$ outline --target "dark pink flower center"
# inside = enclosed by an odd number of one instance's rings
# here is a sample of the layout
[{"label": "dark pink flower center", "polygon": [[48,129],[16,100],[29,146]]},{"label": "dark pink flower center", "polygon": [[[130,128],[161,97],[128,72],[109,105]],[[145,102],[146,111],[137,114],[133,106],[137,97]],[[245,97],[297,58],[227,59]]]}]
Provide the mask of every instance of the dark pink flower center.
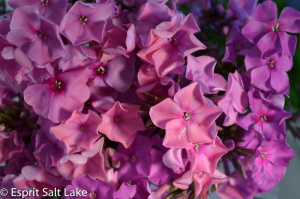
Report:
[{"label": "dark pink flower center", "polygon": [[83,25],[85,25],[88,20],[86,16],[81,16],[80,15],[79,20],[82,24]]},{"label": "dark pink flower center", "polygon": [[170,38],[169,39],[170,43],[173,45],[179,44],[178,43],[178,42],[177,38],[173,37],[172,37]]},{"label": "dark pink flower center", "polygon": [[136,162],[136,158],[133,154],[131,157],[131,162]]},{"label": "dark pink flower center", "polygon": [[265,114],[261,114],[263,115],[260,115],[260,120],[262,121],[266,121],[267,119],[266,115]]},{"label": "dark pink flower center", "polygon": [[49,0],[41,0],[41,5],[43,6],[47,6],[49,2]]},{"label": "dark pink flower center", "polygon": [[106,71],[104,67],[101,65],[96,69],[96,73],[99,75],[104,75],[105,71]]},{"label": "dark pink flower center", "polygon": [[91,193],[89,193],[89,199],[96,199],[97,197],[97,195],[93,192]]},{"label": "dark pink flower center", "polygon": [[261,156],[264,160],[265,159],[265,155],[268,153],[263,151],[261,152]]},{"label": "dark pink flower center", "polygon": [[39,31],[38,34],[38,36],[44,40],[48,39],[47,38],[44,32],[43,31]]},{"label": "dark pink flower center", "polygon": [[120,117],[117,116],[115,117],[114,118],[115,123],[119,123],[120,121]]},{"label": "dark pink flower center", "polygon": [[276,25],[272,27],[272,31],[276,33],[280,32],[279,31],[279,23],[276,24]]},{"label": "dark pink flower center", "polygon": [[196,153],[199,149],[200,147],[197,143],[194,147],[194,151],[195,149]]},{"label": "dark pink flower center", "polygon": [[188,121],[191,117],[190,113],[186,112],[184,112],[182,118],[183,116],[183,119],[187,121],[187,119]]},{"label": "dark pink flower center", "polygon": [[87,130],[86,126],[82,125],[81,125],[79,129],[80,129],[81,132],[86,132]]},{"label": "dark pink flower center", "polygon": [[62,81],[56,80],[54,82],[54,91],[61,91],[63,89],[63,85]]},{"label": "dark pink flower center", "polygon": [[274,66],[275,61],[273,60],[271,60],[268,62],[268,66],[271,68],[275,67]]}]

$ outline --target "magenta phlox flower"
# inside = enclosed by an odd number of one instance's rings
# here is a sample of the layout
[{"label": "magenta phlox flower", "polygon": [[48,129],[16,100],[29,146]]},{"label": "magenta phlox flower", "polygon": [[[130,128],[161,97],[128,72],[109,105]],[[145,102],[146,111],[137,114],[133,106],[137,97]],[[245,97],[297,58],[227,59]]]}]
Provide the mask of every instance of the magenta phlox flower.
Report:
[{"label": "magenta phlox flower", "polygon": [[148,178],[138,178],[134,180],[133,179],[131,184],[137,186],[137,190],[136,194],[134,198],[139,199],[146,199],[144,198],[151,199],[156,199],[155,192],[151,190],[150,185],[147,179]]},{"label": "magenta phlox flower", "polygon": [[262,54],[258,48],[254,46],[247,54],[245,60],[246,70],[250,73],[251,79],[251,84],[258,88],[259,88],[265,91],[275,91],[279,93],[284,91],[289,88],[289,80],[287,72],[291,70],[293,65],[293,59],[290,57],[282,53],[277,54],[273,54],[273,55],[267,58],[263,58]]},{"label": "magenta phlox flower", "polygon": [[248,97],[247,93],[244,89],[244,87],[242,79],[237,70],[234,74],[230,73],[228,79],[227,88],[226,92],[224,96],[218,103],[218,104],[223,110],[223,111],[226,115],[226,117],[223,123],[224,126],[229,126],[233,124],[237,121],[238,115],[240,113],[242,114],[246,112],[246,109],[248,105]]},{"label": "magenta phlox flower", "polygon": [[64,17],[60,25],[60,32],[70,40],[73,45],[77,46],[91,41],[102,42],[103,37],[105,30],[107,21],[113,17],[115,13],[114,5],[111,3],[100,3],[96,4],[92,3],[84,3],[78,0],[71,8]]},{"label": "magenta phlox flower", "polygon": [[[123,145],[119,145],[117,150],[114,154],[112,158],[112,160],[116,163],[114,164],[120,165],[118,169],[118,179],[123,182],[129,181],[138,177],[146,177],[149,175],[151,167],[152,160],[150,151],[151,151],[152,142],[147,138],[145,136],[137,135],[134,140],[130,147],[127,150]],[[130,173],[130,175],[127,174]]]},{"label": "magenta phlox flower", "polygon": [[185,57],[198,50],[202,50],[207,48],[194,36],[194,33],[199,32],[200,30],[195,21],[194,17],[190,14],[185,17],[181,14],[176,14],[170,22],[163,22],[151,30],[151,39],[148,47],[141,50],[138,54],[139,57],[144,60],[150,64],[154,65],[158,75],[160,77],[164,76],[170,73],[180,74],[184,72],[182,66],[184,63],[184,57]]},{"label": "magenta phlox flower", "polygon": [[47,118],[56,123],[60,122],[65,119],[69,118],[74,110],[81,110],[83,107],[85,101],[89,98],[90,94],[90,90],[86,83],[88,79],[89,75],[88,69],[77,69],[57,74],[49,79],[43,84],[35,84],[30,86],[25,89],[24,94],[24,98],[26,103],[32,106],[34,111],[42,117]]},{"label": "magenta phlox flower", "polygon": [[194,173],[205,172],[211,174],[209,175],[213,175],[213,174],[217,168],[217,165],[220,158],[228,152],[228,150],[224,145],[221,139],[217,136],[214,143],[203,144],[199,144],[191,145],[191,146],[187,148],[188,156],[188,158],[191,164],[190,165],[191,172]]},{"label": "magenta phlox flower", "polygon": [[[0,163],[2,163],[10,159],[16,154],[22,152],[23,146],[24,148],[24,144],[22,141],[19,137],[17,133],[17,131],[7,132],[3,132],[1,129],[0,131]],[[0,125],[0,128],[2,128],[2,125]]]},{"label": "magenta phlox flower", "polygon": [[216,127],[215,120],[221,113],[221,109],[212,103],[213,102],[203,96],[201,92],[200,86],[198,83],[194,83],[177,92],[174,97],[174,100],[168,98],[155,106],[151,107],[150,112],[151,119],[154,124],[159,127],[166,130],[166,134],[163,143],[164,146],[172,148],[183,148],[188,147],[190,143],[210,143],[216,138]]},{"label": "magenta phlox flower", "polygon": [[290,148],[285,140],[278,140],[276,141],[268,141],[270,142],[263,141],[263,142],[260,147],[258,147],[256,156],[254,162],[255,169],[253,172],[252,176],[257,183],[261,184],[264,178],[274,181],[277,183],[281,181],[283,178],[285,174],[286,168],[289,164],[289,161],[294,158],[294,151]]},{"label": "magenta phlox flower", "polygon": [[229,38],[227,39],[226,46],[226,50],[224,56],[222,60],[224,62],[229,62],[235,65],[236,66],[237,65],[236,60],[238,55],[240,55],[245,56],[246,54],[253,45],[254,44],[251,44],[246,37],[242,35],[241,30],[237,27],[239,26],[233,26],[229,34]]},{"label": "magenta phlox flower", "polygon": [[58,26],[42,16],[40,14],[37,8],[33,6],[24,6],[16,9],[13,15],[10,26],[11,31],[8,33],[7,38],[10,43],[20,48],[28,57],[30,59],[35,62],[39,65],[44,65],[51,62],[60,57],[64,54],[64,50],[63,43],[58,33]]},{"label": "magenta phlox flower", "polygon": [[226,85],[226,81],[222,75],[213,72],[217,63],[217,61],[213,58],[209,56],[203,56],[195,57],[191,55],[190,54],[187,58],[187,68],[185,77],[188,79],[192,80],[193,82],[197,82],[200,84],[203,95],[205,93],[212,94],[216,93],[219,91],[225,91]]},{"label": "magenta phlox flower", "polygon": [[272,140],[283,139],[286,137],[285,126],[285,119],[290,118],[291,114],[272,104],[272,102],[266,99],[257,89],[253,91],[249,92],[249,101],[252,112],[245,116],[238,119],[237,124],[246,130],[253,128],[257,132],[263,135],[266,140]]},{"label": "magenta phlox flower", "polygon": [[251,42],[257,45],[257,46],[262,52],[263,58],[268,57],[272,54],[281,52],[289,56],[293,56],[295,53],[296,45],[297,41],[297,37],[292,35],[287,34],[286,32],[295,33],[300,33],[300,30],[298,22],[300,19],[300,12],[290,7],[285,7],[281,13],[281,14],[278,20],[278,12],[276,3],[270,0],[265,1],[257,6],[254,13],[254,19],[249,21],[249,22],[242,30],[243,35]]},{"label": "magenta phlox flower", "polygon": [[[106,199],[110,199],[114,198],[114,189],[105,183],[105,182],[91,178],[91,176],[87,174],[83,174],[72,180],[72,185],[68,185],[66,188],[67,197],[64,198],[69,199],[75,198],[73,197],[75,196],[72,197],[70,193],[75,191],[76,189],[84,191],[86,190],[88,198],[93,199],[99,199],[97,198]],[[76,196],[76,198],[86,199],[87,197],[86,196],[79,197],[81,196]]]},{"label": "magenta phlox flower", "polygon": [[93,178],[101,180],[105,180],[107,178],[106,175],[106,171],[105,167],[106,157],[103,152],[103,148],[104,138],[102,138],[95,142],[92,147],[92,150],[84,150],[78,153],[73,154],[71,155],[67,155],[60,159],[57,169],[58,171],[65,179],[70,180],[79,176],[86,173],[90,175]]},{"label": "magenta phlox flower", "polygon": [[98,133],[98,127],[101,123],[101,119],[99,115],[92,111],[90,111],[86,114],[82,114],[77,110],[75,110],[69,119],[63,122],[59,126],[51,127],[51,131],[58,140],[63,141],[66,146],[67,154],[72,154],[79,151],[84,150],[91,150],[94,143],[100,136]]},{"label": "magenta phlox flower", "polygon": [[134,139],[138,130],[145,130],[145,127],[141,118],[138,112],[141,106],[135,106],[124,103],[117,101],[111,109],[102,115],[102,122],[98,129],[101,133],[105,134],[110,140],[115,141],[122,143],[125,148],[129,148]]}]

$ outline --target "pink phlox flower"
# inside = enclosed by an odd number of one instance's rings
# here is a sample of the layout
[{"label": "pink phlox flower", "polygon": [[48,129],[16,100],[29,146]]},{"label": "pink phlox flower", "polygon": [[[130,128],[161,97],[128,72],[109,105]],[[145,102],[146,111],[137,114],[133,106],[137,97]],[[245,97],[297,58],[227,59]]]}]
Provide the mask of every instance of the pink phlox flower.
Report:
[{"label": "pink phlox flower", "polygon": [[57,139],[64,142],[66,146],[67,154],[72,154],[79,151],[84,150],[91,150],[94,143],[100,136],[98,133],[98,127],[101,123],[101,119],[99,115],[92,111],[90,111],[86,114],[82,114],[77,110],[75,110],[69,119],[63,122],[59,126],[51,127],[51,131]]},{"label": "pink phlox flower", "polygon": [[174,97],[174,100],[168,98],[164,100],[150,109],[150,116],[153,123],[157,126],[163,129],[166,129],[166,134],[163,143],[164,146],[171,148],[183,148],[188,147],[190,143],[210,143],[216,138],[216,126],[215,121],[221,113],[221,109],[213,104],[214,103],[202,95],[200,86],[198,83],[194,83],[177,92]]},{"label": "pink phlox flower", "polygon": [[43,84],[35,84],[30,86],[25,89],[24,94],[24,98],[26,103],[32,106],[34,111],[39,115],[45,118],[47,118],[56,123],[60,122],[65,119],[69,118],[74,110],[80,110],[84,107],[84,102],[89,99],[90,94],[90,90],[86,83],[88,79],[89,75],[88,69],[79,69],[75,70],[67,71],[66,72],[57,74],[49,79]]},{"label": "pink phlox flower", "polygon": [[223,111],[226,115],[226,117],[223,123],[224,126],[229,126],[233,124],[237,121],[238,115],[240,113],[242,114],[246,112],[246,109],[248,105],[248,97],[247,93],[244,89],[244,87],[242,79],[237,70],[234,74],[230,73],[228,79],[227,88],[226,92],[224,96],[218,103],[218,104],[223,110]]},{"label": "pink phlox flower", "polygon": [[202,144],[194,144],[187,148],[188,154],[188,158],[191,164],[191,172],[194,173],[205,172],[211,174],[209,175],[213,175],[213,174],[217,168],[218,160],[219,162],[220,158],[228,152],[228,150],[224,145],[221,139],[217,136],[214,143]]},{"label": "pink phlox flower", "polygon": [[187,68],[185,77],[188,79],[192,80],[193,82],[197,82],[199,83],[201,87],[202,93],[212,94],[216,93],[220,91],[225,91],[226,87],[226,81],[222,75],[213,72],[217,63],[217,61],[213,58],[209,56],[203,56],[195,57],[191,55],[190,54],[187,58]]},{"label": "pink phlox flower", "polygon": [[101,133],[105,134],[110,140],[115,141],[122,143],[125,148],[129,148],[136,135],[137,131],[142,130],[146,130],[141,117],[138,112],[141,106],[135,106],[124,103],[117,101],[111,109],[102,115],[102,122],[98,129]]},{"label": "pink phlox flower", "polygon": [[106,158],[107,158],[103,152],[103,148],[104,138],[102,138],[95,142],[92,147],[92,150],[84,150],[80,152],[71,155],[67,155],[60,159],[57,169],[61,176],[63,176],[65,179],[70,180],[79,176],[86,173],[90,175],[93,178],[97,179],[102,180],[102,181],[107,179],[107,175],[105,167]]},{"label": "pink phlox flower", "polygon": [[20,48],[28,57],[30,59],[35,62],[39,65],[44,65],[51,62],[60,57],[64,54],[64,50],[63,43],[58,33],[58,26],[52,22],[40,15],[40,14],[37,8],[33,6],[23,6],[15,10],[11,21],[10,26],[11,31],[8,33],[7,38],[10,43]]},{"label": "pink phlox flower", "polygon": [[186,151],[180,148],[171,148],[165,153],[162,159],[163,163],[169,168],[173,170],[175,173],[180,174],[184,172],[185,170],[186,165],[188,162]]},{"label": "pink phlox flower", "polygon": [[151,39],[148,47],[141,50],[138,54],[139,57],[150,64],[154,65],[157,73],[159,77],[165,76],[170,73],[181,74],[184,72],[183,66],[185,57],[196,51],[206,49],[206,48],[193,34],[200,31],[200,30],[196,23],[192,13],[185,17],[181,14],[178,14],[173,17],[171,21],[163,22],[151,30]]},{"label": "pink phlox flower", "polygon": [[95,41],[101,43],[102,41],[106,26],[107,21],[113,17],[115,13],[114,5],[111,3],[97,3],[99,4],[91,3],[84,3],[78,0],[71,8],[64,17],[60,25],[60,32],[70,40],[73,45],[77,46],[91,41]]}]

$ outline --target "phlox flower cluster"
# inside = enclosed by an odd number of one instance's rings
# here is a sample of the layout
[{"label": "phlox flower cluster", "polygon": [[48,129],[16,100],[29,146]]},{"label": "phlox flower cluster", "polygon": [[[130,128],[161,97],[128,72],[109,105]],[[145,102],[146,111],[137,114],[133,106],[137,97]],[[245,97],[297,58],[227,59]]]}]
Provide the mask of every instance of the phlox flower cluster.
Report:
[{"label": "phlox flower cluster", "polygon": [[[214,191],[222,198],[235,199],[253,198],[256,194],[268,192],[283,179],[288,163],[294,156],[294,152],[286,142],[286,121],[292,114],[284,110],[285,98],[289,93],[289,79],[287,72],[292,69],[297,40],[296,36],[288,33],[300,33],[300,12],[290,7],[284,8],[278,18],[277,4],[270,0],[257,4],[257,0],[229,0],[225,6],[217,1],[175,0],[81,0],[7,0],[14,11],[6,13],[0,21],[0,188],[24,190],[49,188],[64,190],[68,193],[75,189],[87,191],[87,199],[119,199],[208,198],[210,193]],[[36,195],[27,198],[41,198]],[[9,193],[5,198],[12,198]]]}]

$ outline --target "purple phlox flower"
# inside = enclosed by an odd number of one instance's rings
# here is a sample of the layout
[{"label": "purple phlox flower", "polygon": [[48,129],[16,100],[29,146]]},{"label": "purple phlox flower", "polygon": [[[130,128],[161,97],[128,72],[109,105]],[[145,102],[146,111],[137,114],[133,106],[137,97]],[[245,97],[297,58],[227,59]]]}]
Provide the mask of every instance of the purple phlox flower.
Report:
[{"label": "purple phlox flower", "polygon": [[56,138],[61,141],[66,145],[66,149],[67,154],[72,154],[79,151],[84,150],[91,150],[94,143],[100,136],[98,133],[98,127],[101,123],[101,119],[99,115],[92,111],[88,111],[88,114],[83,114],[76,110],[75,110],[69,119],[63,122],[59,126],[51,127],[51,131]]},{"label": "purple phlox flower", "polygon": [[112,54],[116,56],[120,56],[122,55],[128,58],[129,58],[131,53],[135,48],[136,43],[137,39],[135,31],[135,26],[132,24],[122,24],[121,20],[118,18],[114,18],[111,22],[112,23],[108,23],[107,31],[105,32],[103,44],[102,48],[103,52],[108,54]]},{"label": "purple phlox flower", "polygon": [[118,190],[117,192],[116,190],[114,197],[115,195],[115,199],[129,199],[134,198],[134,197],[136,194],[137,190],[137,186],[135,185],[129,185],[128,183],[124,182],[123,182]]},{"label": "purple phlox flower", "polygon": [[168,98],[164,100],[150,109],[150,114],[152,122],[157,126],[163,129],[166,129],[166,134],[163,143],[164,146],[171,148],[185,148],[191,143],[210,143],[216,138],[216,125],[215,120],[221,113],[221,109],[215,105],[207,98],[203,97],[199,83],[193,83],[177,92],[174,97],[174,100]]},{"label": "purple phlox flower", "polygon": [[206,48],[193,34],[200,31],[200,30],[194,18],[191,14],[185,17],[181,14],[177,14],[170,20],[172,21],[163,22],[151,30],[151,39],[148,47],[141,50],[138,54],[139,57],[150,64],[154,65],[157,73],[159,77],[165,76],[170,73],[181,74],[185,71],[182,66],[184,63],[184,57],[185,57],[196,51],[206,49]]},{"label": "purple phlox flower", "polygon": [[36,136],[35,149],[34,153],[33,153],[38,162],[42,165],[47,169],[48,169],[54,166],[57,166],[58,161],[65,155],[64,151],[65,151],[65,144],[57,140],[53,134],[52,135],[49,128],[53,126],[54,126],[54,124],[48,120],[49,121],[47,121],[43,123],[41,128],[38,132]]},{"label": "purple phlox flower", "polygon": [[110,140],[115,141],[122,143],[125,148],[129,147],[133,141],[136,135],[137,131],[141,130],[145,130],[145,127],[141,118],[138,112],[141,106],[135,106],[124,103],[117,101],[111,109],[102,115],[102,122],[98,128],[99,132],[105,134]]},{"label": "purple phlox flower", "polygon": [[78,0],[71,8],[64,17],[60,25],[60,32],[70,40],[73,45],[77,46],[91,41],[95,41],[101,43],[102,41],[106,26],[107,21],[113,17],[115,13],[114,5],[111,3],[100,3],[96,4],[90,3],[84,3]]},{"label": "purple phlox flower", "polygon": [[39,65],[44,65],[55,60],[63,55],[65,51],[64,50],[63,43],[58,33],[58,26],[42,16],[40,14],[36,7],[30,6],[23,6],[15,10],[11,22],[10,27],[11,31],[8,33],[7,38],[10,43],[20,48],[28,57],[30,59],[35,62]]},{"label": "purple phlox flower", "polygon": [[193,82],[197,82],[199,83],[201,87],[202,93],[213,94],[218,92],[219,91],[225,91],[226,85],[226,81],[222,75],[213,72],[217,63],[217,61],[213,58],[209,56],[203,56],[195,57],[191,55],[190,54],[187,58],[187,68],[185,77],[188,79],[192,80]]},{"label": "purple phlox flower", "polygon": [[123,56],[118,56],[111,60],[107,63],[96,62],[91,65],[90,68],[92,71],[91,78],[94,79],[94,86],[105,87],[108,85],[116,90],[120,92],[126,92],[130,87],[132,83],[135,74],[134,70],[135,64],[134,66],[135,61],[133,57],[127,58]]},{"label": "purple phlox flower", "polygon": [[276,183],[280,182],[283,178],[285,174],[286,168],[289,164],[289,161],[294,158],[294,151],[290,148],[285,140],[279,140],[275,141],[263,141],[260,147],[258,147],[256,156],[254,160],[254,164],[255,168],[252,175],[253,179],[259,184],[260,184],[265,180],[262,180],[266,178],[268,179],[276,182]]},{"label": "purple phlox flower", "polygon": [[293,59],[290,57],[282,53],[277,54],[273,54],[271,57],[263,58],[260,50],[256,46],[247,53],[245,60],[246,69],[250,73],[251,79],[251,84],[258,88],[259,88],[265,91],[275,91],[279,93],[284,91],[289,88],[289,80],[287,72],[291,70],[293,66]]},{"label": "purple phlox flower", "polygon": [[187,148],[188,154],[188,158],[191,164],[190,165],[190,169],[192,173],[194,173],[205,172],[210,174],[213,175],[213,174],[217,168],[217,165],[220,158],[228,152],[228,150],[224,145],[221,139],[217,136],[214,143],[202,144],[191,144],[191,146]]},{"label": "purple phlox flower", "polygon": [[276,3],[270,0],[267,1],[265,1],[257,6],[254,12],[254,19],[249,21],[249,22],[242,30],[243,35],[251,42],[257,45],[257,46],[262,52],[263,58],[268,57],[273,54],[281,52],[289,56],[293,56],[295,52],[297,40],[297,37],[292,35],[287,34],[286,32],[295,33],[300,33],[300,28],[299,24],[300,16],[300,12],[290,7],[284,8],[278,20],[278,12]]},{"label": "purple phlox flower", "polygon": [[249,92],[249,101],[252,112],[245,116],[238,118],[237,124],[246,130],[253,128],[257,133],[261,133],[266,140],[272,140],[283,139],[286,137],[285,126],[285,119],[291,117],[291,113],[289,113],[276,106],[270,101],[265,98],[262,93],[257,90],[253,90]]},{"label": "purple phlox flower", "polygon": [[88,192],[86,193],[87,197],[84,197],[76,196],[76,198],[87,199],[85,198],[94,199],[110,199],[114,198],[114,189],[102,181],[94,179],[88,174],[84,174],[77,177],[72,180],[72,185],[68,185],[66,188],[67,197],[64,198],[69,199],[75,198],[71,196],[71,192],[75,192],[76,189],[84,191]]},{"label": "purple phlox flower", "polygon": [[229,180],[225,183],[220,185],[221,186],[217,189],[216,194],[222,198],[227,199],[231,199],[235,198],[236,199],[240,198],[247,199],[252,199],[256,193],[256,184],[251,177],[251,173],[247,171],[247,178],[245,178],[240,174],[236,171],[229,176],[228,175]]},{"label": "purple phlox flower", "polygon": [[155,194],[151,189],[148,181],[147,178],[138,178],[134,180],[132,180],[132,185],[136,185],[137,186],[137,190],[136,194],[134,198],[137,199],[156,199]]},{"label": "purple phlox flower", "polygon": [[118,178],[121,182],[125,182],[133,179],[139,177],[145,177],[149,175],[151,167],[152,160],[151,157],[151,150],[152,142],[147,138],[145,136],[137,135],[134,140],[131,146],[127,149],[122,145],[119,145],[117,151],[113,156],[112,159],[115,163],[116,164],[120,165],[118,169]]},{"label": "purple phlox flower", "polygon": [[[4,131],[3,133],[2,128],[0,131],[0,163],[2,163],[10,159],[16,154],[22,152],[24,145],[24,144],[17,134],[17,131],[6,132]],[[1,128],[5,127],[2,125],[0,125],[0,129]]]},{"label": "purple phlox flower", "polygon": [[226,45],[226,49],[225,54],[222,60],[222,62],[229,62],[235,65],[236,67],[236,60],[238,55],[240,55],[245,56],[248,51],[253,45],[248,40],[248,39],[243,36],[240,30],[237,26],[233,26],[229,34],[229,38],[227,40]]},{"label": "purple phlox flower", "polygon": [[229,126],[233,124],[237,121],[238,115],[240,113],[245,113],[248,105],[248,97],[247,93],[244,89],[243,82],[241,77],[237,71],[234,74],[230,73],[228,79],[227,88],[226,92],[224,96],[218,103],[218,104],[223,110],[223,111],[226,115],[226,117],[223,123],[224,126]]},{"label": "purple phlox flower", "polygon": [[158,25],[163,22],[172,20],[171,19],[171,17],[175,15],[175,12],[168,7],[167,5],[148,2],[145,3],[145,4],[141,6],[137,14],[137,19],[135,23],[136,28],[136,32],[138,36],[140,39],[141,45],[140,43],[140,48],[148,46],[150,42],[150,30],[155,28]]},{"label": "purple phlox flower", "polygon": [[96,52],[94,50],[83,45],[78,46],[74,46],[70,44],[69,45],[65,45],[65,54],[63,55],[62,56],[58,64],[60,68],[64,71],[74,68],[83,67],[81,66],[86,66],[94,62],[97,58]]},{"label": "purple phlox flower", "polygon": [[137,95],[143,100],[158,100],[154,98],[160,97],[164,98],[173,97],[178,90],[179,92],[180,87],[178,83],[174,81],[171,77],[165,76],[160,78],[158,77],[154,67],[155,66],[143,64],[138,73],[138,79],[140,87],[139,86],[136,90]]},{"label": "purple phlox flower", "polygon": [[236,19],[233,23],[239,26],[244,26],[248,21],[248,20],[253,18],[253,14],[255,9],[257,5],[257,1],[259,0],[230,0],[228,3],[228,11],[227,16],[228,18],[235,17]]},{"label": "purple phlox flower", "polygon": [[21,0],[9,0],[8,2],[9,6],[13,8],[14,9],[18,9],[16,8],[28,5],[32,5],[36,7],[38,9],[42,16],[43,16],[57,24],[59,24],[61,21],[66,12],[67,6],[67,0]]},{"label": "purple phlox flower", "polygon": [[53,77],[49,79],[43,84],[35,84],[30,86],[25,89],[24,94],[24,98],[26,103],[32,106],[35,112],[42,117],[47,118],[56,123],[60,122],[65,119],[69,118],[74,110],[80,110],[84,107],[84,102],[89,99],[90,94],[90,90],[86,83],[88,79],[89,75],[88,69],[78,69],[57,74]]},{"label": "purple phlox flower", "polygon": [[78,153],[73,154],[71,155],[67,155],[60,159],[57,169],[58,171],[65,179],[70,180],[79,176],[86,173],[90,175],[93,178],[101,180],[105,180],[107,179],[106,175],[105,163],[107,158],[103,152],[103,148],[104,138],[102,138],[95,142],[92,147],[92,150],[84,150]]}]

